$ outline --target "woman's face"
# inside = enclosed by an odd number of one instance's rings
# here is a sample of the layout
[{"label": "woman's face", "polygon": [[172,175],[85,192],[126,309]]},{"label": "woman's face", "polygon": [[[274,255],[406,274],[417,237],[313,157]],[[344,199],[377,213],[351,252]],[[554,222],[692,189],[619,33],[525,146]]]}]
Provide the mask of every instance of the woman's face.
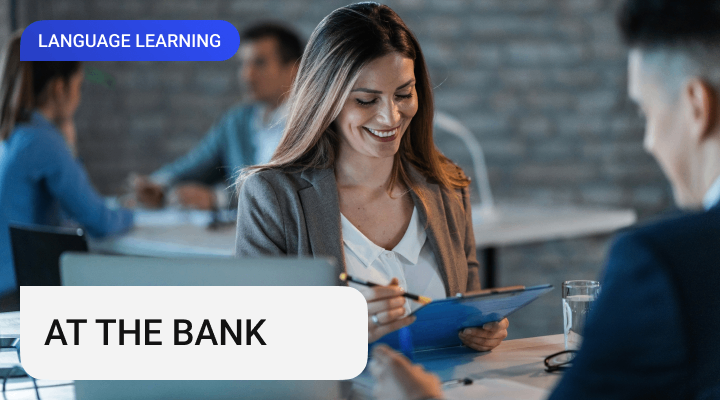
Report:
[{"label": "woman's face", "polygon": [[398,53],[392,53],[372,61],[362,70],[335,122],[335,126],[340,136],[340,149],[341,153],[377,158],[393,157],[398,150],[403,136],[418,108],[417,92],[415,88],[414,61]]}]

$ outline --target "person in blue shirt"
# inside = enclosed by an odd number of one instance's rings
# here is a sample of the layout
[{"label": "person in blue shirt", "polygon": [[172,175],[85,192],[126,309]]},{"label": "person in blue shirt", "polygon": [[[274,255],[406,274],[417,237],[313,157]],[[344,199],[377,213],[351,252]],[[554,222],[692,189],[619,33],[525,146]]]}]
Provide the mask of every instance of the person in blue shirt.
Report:
[{"label": "person in blue shirt", "polygon": [[133,213],[126,209],[109,209],[102,198],[93,188],[86,172],[75,156],[76,136],[73,117],[80,102],[83,74],[81,62],[39,61],[20,61],[20,33],[11,38],[7,51],[2,81],[2,106],[0,120],[0,236],[0,296],[17,288],[9,232],[9,224],[58,226],[68,217],[76,221],[92,236],[100,237],[126,231],[133,225]]},{"label": "person in blue shirt", "polygon": [[202,209],[225,208],[236,205],[229,196],[235,173],[244,167],[268,162],[281,138],[287,112],[286,99],[297,71],[297,64],[303,52],[303,46],[299,37],[287,27],[273,23],[260,23],[249,28],[242,33],[239,54],[241,64],[240,79],[247,90],[250,102],[233,107],[212,127],[201,142],[183,157],[162,167],[148,177],[138,177],[134,182],[137,199],[146,206],[158,207],[165,203],[170,188],[174,186],[173,194],[180,205],[190,208]]},{"label": "person in blue shirt", "polygon": [[[682,208],[693,211],[635,228],[620,235],[611,248],[604,274],[602,291],[588,318],[580,351],[549,399],[720,399],[720,23],[720,0],[626,0],[619,19],[623,36],[630,47],[628,92],[646,117],[645,147],[657,160],[672,186],[676,203]],[[438,379],[389,349],[377,347],[371,369],[378,380],[376,393],[380,399],[438,399],[443,397]]]}]

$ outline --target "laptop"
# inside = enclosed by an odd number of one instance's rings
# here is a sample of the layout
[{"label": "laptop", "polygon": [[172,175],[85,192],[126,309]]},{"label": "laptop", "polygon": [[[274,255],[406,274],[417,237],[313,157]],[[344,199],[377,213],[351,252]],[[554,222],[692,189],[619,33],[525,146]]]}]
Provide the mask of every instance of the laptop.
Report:
[{"label": "laptop", "polygon": [[[61,258],[61,279],[64,286],[298,286],[331,286],[337,283],[336,267],[329,260],[321,259],[276,258],[252,259],[217,258],[151,258],[71,253],[66,253]],[[343,393],[349,391],[349,384],[334,381],[217,381],[75,381],[76,400],[115,399],[153,400],[198,399],[216,400],[227,399],[340,399],[346,397]],[[188,368],[203,368],[199,366],[188,365]]]}]

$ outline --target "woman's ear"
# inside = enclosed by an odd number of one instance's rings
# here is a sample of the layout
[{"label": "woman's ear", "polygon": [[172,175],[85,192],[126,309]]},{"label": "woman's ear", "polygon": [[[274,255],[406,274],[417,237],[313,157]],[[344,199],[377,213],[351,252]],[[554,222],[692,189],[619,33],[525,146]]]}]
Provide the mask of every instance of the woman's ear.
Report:
[{"label": "woman's ear", "polygon": [[693,78],[686,85],[686,93],[689,102],[690,110],[690,121],[691,133],[695,138],[698,143],[702,142],[714,132],[718,127],[718,108],[719,106],[717,93],[711,86],[704,81],[698,78]]}]

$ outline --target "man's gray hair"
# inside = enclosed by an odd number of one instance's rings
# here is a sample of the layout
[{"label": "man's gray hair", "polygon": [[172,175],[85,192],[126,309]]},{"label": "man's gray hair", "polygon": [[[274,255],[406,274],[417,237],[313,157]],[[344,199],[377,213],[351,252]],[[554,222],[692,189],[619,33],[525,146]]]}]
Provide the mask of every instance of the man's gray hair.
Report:
[{"label": "man's gray hair", "polygon": [[677,96],[685,83],[691,78],[696,77],[710,85],[720,95],[720,42],[711,47],[705,44],[696,43],[692,44],[685,43],[682,47],[674,46],[655,46],[651,48],[643,48],[639,49],[642,55],[643,68],[657,79],[660,84],[665,85],[670,96]]}]

